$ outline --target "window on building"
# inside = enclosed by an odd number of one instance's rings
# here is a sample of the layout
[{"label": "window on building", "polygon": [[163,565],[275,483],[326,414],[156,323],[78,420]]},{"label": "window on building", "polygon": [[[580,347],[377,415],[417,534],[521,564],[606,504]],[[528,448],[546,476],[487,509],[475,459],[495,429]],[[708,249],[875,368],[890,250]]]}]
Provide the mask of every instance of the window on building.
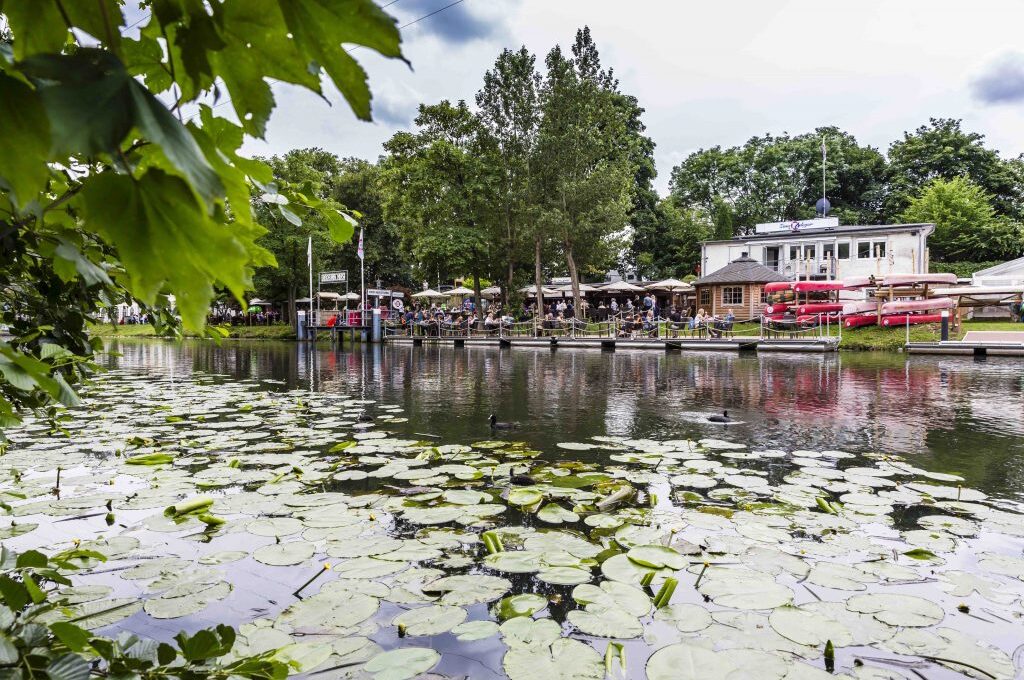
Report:
[{"label": "window on building", "polygon": [[789,260],[793,261],[801,259],[800,252],[800,246],[789,246]]},{"label": "window on building", "polygon": [[822,245],[822,255],[823,261],[828,261],[835,258],[835,244],[827,243]]},{"label": "window on building", "polygon": [[804,245],[804,259],[807,260],[814,261],[816,258],[816,246],[812,245]]},{"label": "window on building", "polygon": [[759,295],[761,304],[768,304],[768,294],[763,287],[759,287]]},{"label": "window on building", "polygon": [[700,304],[703,306],[710,306],[711,302],[711,290],[708,288],[703,288],[700,292]]},{"label": "window on building", "polygon": [[839,242],[837,245],[837,259],[842,260],[848,260],[850,257],[850,242]]},{"label": "window on building", "polygon": [[743,288],[739,286],[734,287],[723,287],[723,305],[743,305]]},{"label": "window on building", "polygon": [[857,255],[858,259],[882,258],[886,256],[886,241],[882,240],[878,241],[858,241],[857,248]]}]

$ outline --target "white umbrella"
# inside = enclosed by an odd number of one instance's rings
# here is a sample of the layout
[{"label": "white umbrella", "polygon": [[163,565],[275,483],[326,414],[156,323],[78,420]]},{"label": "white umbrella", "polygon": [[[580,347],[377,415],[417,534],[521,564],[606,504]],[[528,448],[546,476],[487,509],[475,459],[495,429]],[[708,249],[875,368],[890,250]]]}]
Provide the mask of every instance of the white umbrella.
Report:
[{"label": "white umbrella", "polygon": [[680,292],[693,290],[693,286],[690,284],[680,280],[672,278],[668,278],[663,280],[646,285],[646,288],[650,290],[664,290],[670,292]]},{"label": "white umbrella", "polygon": [[481,296],[486,297],[493,297],[499,295],[501,292],[501,288],[498,286],[491,286],[481,290]]},{"label": "white umbrella", "polygon": [[257,298],[255,298],[249,301],[249,306],[271,306],[274,304],[269,301]]},{"label": "white umbrella", "polygon": [[622,293],[635,292],[643,292],[643,288],[636,286],[625,281],[620,281],[606,285],[599,290],[602,292]]},{"label": "white umbrella", "polygon": [[339,299],[356,301],[361,299],[359,295],[353,292],[349,292],[344,295]]},{"label": "white umbrella", "polygon": [[[536,295],[536,286],[530,285],[531,286],[526,286],[520,289],[520,292],[530,295]],[[542,287],[542,291],[544,295],[559,295],[561,291],[555,289]]]},{"label": "white umbrella", "polygon": [[[593,286],[586,284],[579,284],[579,288],[581,295],[589,293],[597,292],[599,289]],[[565,284],[555,289],[561,291],[572,294],[572,284]]]},{"label": "white umbrella", "polygon": [[318,296],[322,299],[339,300],[343,297],[338,293],[334,292],[322,291],[318,292]]},{"label": "white umbrella", "polygon": [[308,304],[312,301],[309,297],[305,297],[303,298],[299,298],[295,300],[296,305],[297,304]]},{"label": "white umbrella", "polygon": [[450,297],[456,296],[460,296],[473,295],[474,291],[463,286],[461,286],[445,292],[444,295]]},{"label": "white umbrella", "polygon": [[434,290],[430,289],[426,289],[412,295],[413,298],[442,298],[446,296],[446,294],[440,293]]}]

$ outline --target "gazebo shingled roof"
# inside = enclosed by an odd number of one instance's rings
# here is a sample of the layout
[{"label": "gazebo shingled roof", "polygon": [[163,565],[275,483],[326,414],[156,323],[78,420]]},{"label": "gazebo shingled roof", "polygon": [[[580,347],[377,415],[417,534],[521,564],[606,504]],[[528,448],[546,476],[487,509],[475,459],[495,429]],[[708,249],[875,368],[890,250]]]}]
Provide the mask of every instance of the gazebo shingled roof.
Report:
[{"label": "gazebo shingled roof", "polygon": [[784,276],[744,254],[724,267],[693,282],[693,286],[724,284],[741,284],[764,283],[789,280]]}]

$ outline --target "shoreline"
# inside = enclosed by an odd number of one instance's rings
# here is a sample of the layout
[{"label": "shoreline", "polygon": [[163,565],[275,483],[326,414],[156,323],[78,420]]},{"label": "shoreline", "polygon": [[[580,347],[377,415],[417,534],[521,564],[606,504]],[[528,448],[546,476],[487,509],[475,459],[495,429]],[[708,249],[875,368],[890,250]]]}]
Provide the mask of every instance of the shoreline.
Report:
[{"label": "shoreline", "polygon": [[[907,336],[904,328],[863,327],[844,331],[838,349],[842,351],[885,352],[903,352]],[[296,336],[290,325],[279,324],[271,326],[233,326],[225,327],[228,332],[226,339],[270,340],[296,341]],[[167,339],[166,336],[158,335],[150,324],[128,325],[93,324],[89,329],[91,336],[103,338],[130,338]],[[951,339],[961,339],[967,331],[989,331],[1024,330],[1024,324],[1005,321],[965,321],[959,331],[951,334]],[[939,336],[938,324],[910,327],[910,342],[928,342],[937,340]],[[187,332],[184,337],[191,338],[201,338],[202,336]],[[329,341],[329,334],[322,333],[322,341]],[[837,335],[837,329],[831,328],[831,335]]]}]

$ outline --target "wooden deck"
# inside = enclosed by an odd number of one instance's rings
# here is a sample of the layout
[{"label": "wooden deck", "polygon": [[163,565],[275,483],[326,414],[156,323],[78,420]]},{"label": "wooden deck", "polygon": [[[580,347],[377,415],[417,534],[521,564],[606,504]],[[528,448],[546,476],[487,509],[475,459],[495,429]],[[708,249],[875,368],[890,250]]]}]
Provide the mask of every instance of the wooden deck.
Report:
[{"label": "wooden deck", "polygon": [[986,356],[1024,356],[1024,331],[969,331],[962,340],[955,341],[923,342],[911,342],[906,345],[907,353],[924,354],[963,355]]},{"label": "wooden deck", "polygon": [[397,345],[445,345],[457,347],[480,346],[514,347],[583,348],[596,348],[604,350],[636,349],[666,351],[727,351],[731,352],[750,351],[813,352],[817,353],[832,352],[837,349],[837,342],[826,338],[788,339],[768,339],[755,336],[736,336],[716,339],[696,338],[640,339],[616,338],[522,337],[481,337],[473,338],[393,335],[384,339],[387,343]]}]

